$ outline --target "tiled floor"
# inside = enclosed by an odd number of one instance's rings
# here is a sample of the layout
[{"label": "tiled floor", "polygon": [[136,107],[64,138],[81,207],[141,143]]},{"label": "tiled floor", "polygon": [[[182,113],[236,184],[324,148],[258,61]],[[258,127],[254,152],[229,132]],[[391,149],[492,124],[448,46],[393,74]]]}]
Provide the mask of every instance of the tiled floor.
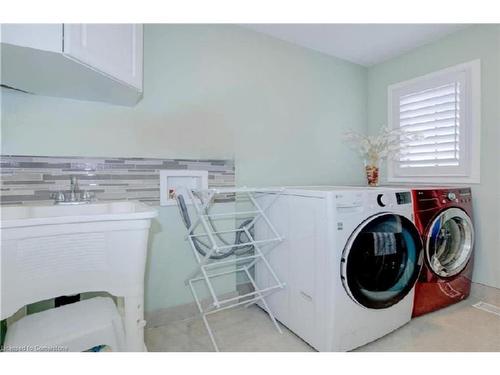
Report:
[{"label": "tiled floor", "polygon": [[[481,300],[500,307],[500,290],[483,287],[467,300],[433,313],[414,319],[410,323],[370,344],[360,347],[355,351],[500,351],[500,316],[477,309],[471,305]],[[277,332],[265,312],[254,306],[247,309],[229,310],[212,315],[209,319],[218,341],[221,351],[273,351],[277,352],[314,351],[311,347],[285,328],[282,335]],[[146,343],[149,351],[213,351],[202,320],[197,318],[174,322],[161,327],[146,329]]]}]

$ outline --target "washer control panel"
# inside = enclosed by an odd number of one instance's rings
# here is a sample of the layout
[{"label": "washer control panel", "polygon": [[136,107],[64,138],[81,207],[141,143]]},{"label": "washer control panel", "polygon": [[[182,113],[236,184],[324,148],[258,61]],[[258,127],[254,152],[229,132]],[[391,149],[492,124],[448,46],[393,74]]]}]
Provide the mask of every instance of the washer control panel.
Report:
[{"label": "washer control panel", "polygon": [[456,199],[456,194],[453,192],[449,192],[447,195],[448,200],[453,201]]},{"label": "washer control panel", "polygon": [[363,204],[363,194],[358,192],[359,193],[340,193],[335,195],[336,199],[336,204],[337,208],[350,208],[361,207]]},{"label": "washer control panel", "polygon": [[377,195],[377,204],[381,207],[385,207],[387,204],[387,199],[383,193]]},{"label": "washer control panel", "polygon": [[409,204],[411,204],[411,193],[409,192],[397,192],[395,193],[396,197],[396,200],[398,205]]}]

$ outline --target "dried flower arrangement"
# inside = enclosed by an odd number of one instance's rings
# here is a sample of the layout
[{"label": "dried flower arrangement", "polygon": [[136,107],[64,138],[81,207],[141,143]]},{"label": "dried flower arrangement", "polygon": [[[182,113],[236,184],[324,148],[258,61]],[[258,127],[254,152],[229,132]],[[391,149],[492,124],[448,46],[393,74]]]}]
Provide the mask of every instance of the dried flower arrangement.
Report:
[{"label": "dried flower arrangement", "polygon": [[364,158],[368,182],[370,186],[374,186],[378,185],[379,169],[379,165],[382,160],[399,156],[402,149],[407,142],[413,141],[417,138],[413,135],[410,135],[405,131],[401,129],[393,129],[387,126],[383,126],[377,135],[366,135],[351,131],[344,133],[344,140],[350,143],[355,150]]}]

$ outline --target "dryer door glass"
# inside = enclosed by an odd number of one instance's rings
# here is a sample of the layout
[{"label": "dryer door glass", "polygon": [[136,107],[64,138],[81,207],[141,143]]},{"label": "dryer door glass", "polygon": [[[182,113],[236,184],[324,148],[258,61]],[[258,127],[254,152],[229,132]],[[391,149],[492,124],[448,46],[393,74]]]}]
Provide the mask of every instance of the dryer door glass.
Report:
[{"label": "dryer door glass", "polygon": [[419,275],[423,259],[423,248],[420,236],[417,229],[410,220],[402,216],[391,214],[379,214],[369,219],[359,226],[351,236],[344,251],[342,261],[342,279],[345,289],[354,300],[365,307],[379,309],[390,307],[406,296],[412,289]]},{"label": "dryer door glass", "polygon": [[429,228],[426,244],[426,253],[427,261],[432,271],[441,277],[451,277],[461,272],[465,267],[470,258],[472,252],[473,246],[474,233],[471,219],[464,211],[458,208],[450,208],[445,210],[436,217]]}]

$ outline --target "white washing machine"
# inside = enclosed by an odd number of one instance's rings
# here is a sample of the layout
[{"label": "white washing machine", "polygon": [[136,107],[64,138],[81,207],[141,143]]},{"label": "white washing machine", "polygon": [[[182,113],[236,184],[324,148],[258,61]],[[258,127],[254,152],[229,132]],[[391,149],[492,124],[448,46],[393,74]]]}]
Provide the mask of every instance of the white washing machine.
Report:
[{"label": "white washing machine", "polygon": [[[263,249],[278,276],[287,284],[285,288],[268,296],[267,301],[277,319],[318,351],[348,351],[377,339],[407,323],[411,317],[415,284],[423,262],[421,237],[413,222],[411,191],[381,188],[322,187],[286,188],[284,192],[269,209],[268,214],[271,221],[285,240],[274,248]],[[271,277],[263,267],[257,266],[255,272],[256,282],[263,287],[272,283]],[[263,226],[257,223],[255,229],[256,239],[271,236]],[[272,198],[268,195],[258,198],[263,206]]]}]

